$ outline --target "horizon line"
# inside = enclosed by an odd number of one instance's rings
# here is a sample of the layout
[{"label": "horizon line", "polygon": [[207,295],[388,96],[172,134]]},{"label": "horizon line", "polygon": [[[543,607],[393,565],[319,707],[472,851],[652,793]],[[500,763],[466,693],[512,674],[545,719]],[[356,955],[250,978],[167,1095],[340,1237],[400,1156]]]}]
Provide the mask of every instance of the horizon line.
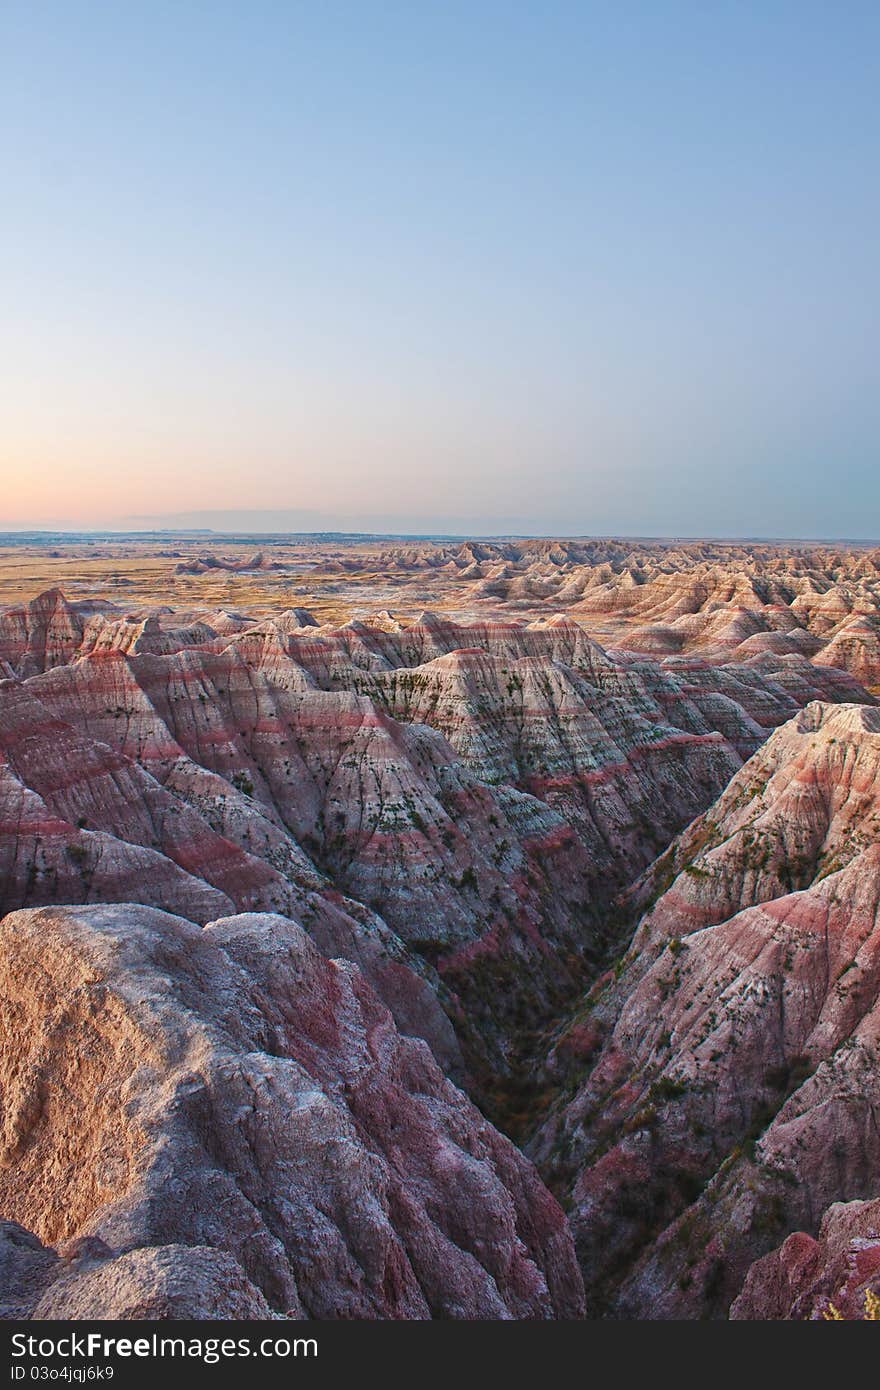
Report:
[{"label": "horizon line", "polygon": [[352,531],[329,528],[308,531],[287,529],[272,531],[233,528],[222,530],[206,527],[158,527],[139,529],[126,529],[111,526],[78,528],[26,527],[0,527],[0,542],[7,537],[60,538],[68,539],[113,537],[122,540],[161,537],[175,538],[238,539],[354,540],[463,541],[508,541],[531,540],[564,541],[631,541],[667,543],[709,541],[732,544],[741,543],[790,544],[818,543],[860,546],[879,546],[880,538],[824,535],[765,535],[744,533],[729,535],[707,532],[689,534],[677,533],[513,531],[488,532],[472,531]]}]

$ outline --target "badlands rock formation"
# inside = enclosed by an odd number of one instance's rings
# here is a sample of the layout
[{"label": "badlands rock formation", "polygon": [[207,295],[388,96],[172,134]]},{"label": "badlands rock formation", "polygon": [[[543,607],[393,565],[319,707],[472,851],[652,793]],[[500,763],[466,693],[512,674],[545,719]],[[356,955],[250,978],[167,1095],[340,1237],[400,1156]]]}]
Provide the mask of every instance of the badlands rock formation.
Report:
[{"label": "badlands rock formation", "polygon": [[718,543],[627,545],[617,542],[540,542],[499,548],[498,555],[472,555],[470,547],[450,557],[460,579],[470,582],[457,601],[480,605],[501,605],[535,614],[548,607],[571,614],[592,631],[610,634],[624,648],[664,657],[698,652],[704,659],[760,663],[762,657],[812,659],[850,671],[863,685],[880,686],[880,550],[810,547],[747,546]]},{"label": "badlands rock formation", "polygon": [[[778,1245],[788,1231],[816,1232],[830,1204],[876,1196],[880,1178],[880,712],[870,707],[813,705],[777,732],[732,781],[715,806],[688,829],[650,870],[637,891],[646,909],[625,958],[593,991],[556,1046],[554,1061],[573,1091],[544,1127],[532,1150],[567,1202],[593,1306],[619,1315],[702,1316],[724,1312],[756,1257]],[[784,1274],[799,1247],[787,1243],[769,1268],[752,1276],[740,1310],[755,1307],[755,1288],[774,1286],[775,1308],[782,1307]],[[803,1296],[837,1274],[822,1269],[820,1249]],[[823,1237],[836,1249],[835,1216]]]},{"label": "badlands rock formation", "polygon": [[403,1038],[356,966],[322,957],[295,922],[266,914],[235,915],[200,928],[180,918],[134,905],[15,911],[0,924],[0,1087],[4,1096],[0,1204],[17,1213],[18,1227],[5,1227],[0,1258],[16,1276],[13,1295],[38,1317],[266,1315],[267,1310],[296,1317],[577,1317],[584,1308],[581,1282],[564,1216],[530,1165],[443,1075],[424,1042]]},{"label": "badlands rock formation", "polygon": [[[877,552],[583,541],[386,547],[371,553],[372,583],[409,600],[451,593],[469,621],[425,610],[323,623],[305,606],[253,611],[235,600],[178,607],[71,600],[55,589],[0,612],[0,916],[3,1025],[0,1031],[0,1314],[7,1316],[570,1317],[584,1310],[580,1263],[590,1315],[822,1317],[829,1303],[850,1318],[877,1285],[880,756]],[[303,556],[274,552],[178,566],[180,585],[287,583]],[[364,556],[334,546],[310,562],[342,596],[364,581]],[[527,1143],[533,1167],[484,1116]]]},{"label": "badlands rock formation", "polygon": [[777,1250],[757,1261],[750,1269],[742,1291],[730,1310],[734,1320],[801,1320],[839,1317],[845,1320],[863,1320],[869,1308],[865,1295],[880,1296],[880,1200],[834,1203],[823,1216],[817,1239],[804,1232],[793,1233]]},{"label": "badlands rock formation", "polygon": [[678,671],[606,652],[571,621],[462,627],[429,615],[407,628],[387,618],[331,630],[303,625],[298,612],[218,631],[206,618],[181,625],[172,612],[133,621],[86,613],[52,593],[7,618],[5,660],[18,675],[0,686],[0,904],[4,909],[58,902],[141,901],[201,922],[235,910],[271,910],[298,917],[319,945],[359,963],[404,1030],[428,1039],[442,1064],[455,1070],[460,1046],[483,1089],[505,1070],[524,1033],[542,1026],[574,996],[607,946],[611,901],[694,814],[708,805],[771,728],[815,696],[869,698],[849,676],[807,664],[794,683],[734,667],[691,664]]},{"label": "badlands rock formation", "polygon": [[[363,584],[412,614],[428,593],[459,615],[502,617],[514,614],[535,618],[566,611],[595,634],[633,650],[664,657],[698,653],[703,659],[754,663],[764,657],[819,660],[849,670],[863,685],[880,685],[880,551],[866,547],[717,542],[656,542],[588,539],[383,545],[380,541],[331,546],[317,542],[277,548],[274,561],[258,557],[263,565],[296,566],[319,578],[316,594],[324,584],[356,604]],[[222,569],[245,571],[255,560],[244,553],[236,562],[219,555],[194,557],[176,568],[208,578]]]},{"label": "badlands rock formation", "polygon": [[[690,655],[711,662],[802,667],[808,659],[847,670],[864,686],[880,687],[880,551],[866,547],[758,543],[601,540],[525,540],[443,543],[291,538],[254,554],[252,542],[207,551],[203,544],[169,552],[141,543],[70,545],[59,556],[60,572],[78,576],[76,556],[92,565],[101,557],[110,572],[95,571],[91,599],[100,594],[104,612],[123,586],[135,601],[155,605],[173,594],[176,608],[188,603],[204,611],[205,602],[256,604],[256,612],[290,607],[293,582],[304,593],[294,601],[333,616],[391,608],[411,621],[425,606],[440,606],[461,621],[544,620],[565,612],[603,642],[666,659]],[[27,645],[28,603],[20,603],[0,617],[0,671],[7,646]],[[166,555],[176,560],[151,580],[138,565],[144,559],[154,564]],[[35,572],[53,573],[44,553],[33,547]]]},{"label": "badlands rock formation", "polygon": [[526,550],[519,558],[507,558],[502,574],[465,568],[473,582],[470,601],[510,605],[537,613],[542,606],[569,613],[591,630],[613,635],[619,646],[663,658],[695,653],[710,661],[736,661],[760,666],[763,659],[793,658],[796,665],[806,658],[847,670],[868,687],[880,686],[880,555],[879,551],[707,544],[626,547],[609,542],[605,553],[559,542],[553,549]]}]

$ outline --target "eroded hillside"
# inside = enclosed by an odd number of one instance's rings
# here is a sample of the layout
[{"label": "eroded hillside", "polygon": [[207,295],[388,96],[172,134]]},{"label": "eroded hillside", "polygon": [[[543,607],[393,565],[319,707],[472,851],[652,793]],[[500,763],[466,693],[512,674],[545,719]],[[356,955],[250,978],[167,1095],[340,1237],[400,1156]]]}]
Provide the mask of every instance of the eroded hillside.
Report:
[{"label": "eroded hillside", "polygon": [[880,1169],[880,713],[871,707],[814,704],[776,732],[734,778],[717,803],[679,838],[637,887],[646,909],[626,955],[595,987],[556,1043],[556,1065],[567,1072],[561,1100],[530,1149],[568,1207],[587,1284],[599,1308],[619,1315],[702,1316],[725,1311],[753,1262],[794,1230],[815,1231],[831,1204],[876,1196]]}]

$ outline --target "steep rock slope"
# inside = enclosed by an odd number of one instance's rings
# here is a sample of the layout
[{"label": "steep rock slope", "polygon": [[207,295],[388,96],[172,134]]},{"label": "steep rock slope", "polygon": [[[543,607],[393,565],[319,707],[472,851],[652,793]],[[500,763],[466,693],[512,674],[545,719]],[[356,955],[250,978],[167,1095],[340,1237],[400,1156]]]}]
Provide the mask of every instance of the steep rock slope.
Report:
[{"label": "steep rock slope", "polygon": [[533,1147],[555,1189],[566,1196],[587,1284],[597,1307],[619,1314],[664,1317],[723,1313],[755,1259],[792,1230],[815,1231],[829,1203],[877,1195],[880,1151],[880,713],[868,707],[812,705],[776,733],[735,778],[714,807],[684,832],[638,888],[646,910],[626,958],[597,985],[557,1045],[554,1060],[573,1094],[547,1122]]},{"label": "steep rock slope", "polygon": [[0,1088],[3,1120],[0,1212],[51,1246],[89,1239],[72,1251],[76,1266],[56,1277],[52,1257],[20,1232],[12,1253],[28,1265],[42,1315],[86,1316],[121,1309],[125,1317],[174,1299],[175,1246],[189,1247],[187,1260],[203,1266],[193,1291],[230,1288],[229,1312],[252,1311],[262,1297],[275,1312],[317,1317],[576,1317],[583,1309],[581,1283],[564,1217],[530,1165],[442,1074],[423,1042],[404,1038],[355,966],[321,957],[299,926],[279,916],[237,915],[200,928],[177,917],[135,905],[22,910],[0,922]]},{"label": "steep rock slope", "polygon": [[28,604],[0,611],[0,672],[6,667],[15,674],[26,676],[69,661],[81,645],[86,618],[78,606],[69,603],[58,589],[43,592]]}]

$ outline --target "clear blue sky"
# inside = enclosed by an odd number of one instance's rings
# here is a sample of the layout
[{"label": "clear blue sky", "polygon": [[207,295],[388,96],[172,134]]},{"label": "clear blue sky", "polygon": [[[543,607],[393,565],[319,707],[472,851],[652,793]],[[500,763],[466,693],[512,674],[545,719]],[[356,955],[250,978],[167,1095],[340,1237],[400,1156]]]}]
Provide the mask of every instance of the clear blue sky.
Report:
[{"label": "clear blue sky", "polygon": [[0,15],[0,273],[2,277],[0,527],[173,519],[246,526],[248,511],[283,513],[282,523],[367,529],[875,536],[880,532],[879,3],[685,2],[658,0],[362,3],[4,2]]}]

